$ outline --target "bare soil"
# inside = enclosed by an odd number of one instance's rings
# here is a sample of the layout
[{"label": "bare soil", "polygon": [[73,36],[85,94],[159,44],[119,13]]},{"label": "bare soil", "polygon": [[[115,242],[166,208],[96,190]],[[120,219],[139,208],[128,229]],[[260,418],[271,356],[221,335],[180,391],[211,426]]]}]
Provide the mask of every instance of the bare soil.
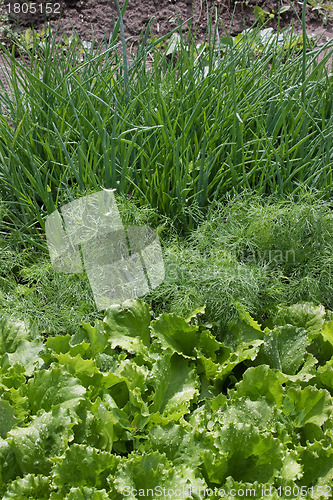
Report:
[{"label": "bare soil", "polygon": [[[224,31],[234,35],[253,25],[256,21],[254,10],[255,6],[261,7],[265,12],[266,19],[272,16],[267,25],[277,28],[278,20],[278,12],[281,8],[290,5],[288,0],[182,0],[129,0],[124,19],[125,34],[133,44],[137,43],[143,30],[145,30],[149,21],[153,18],[151,25],[151,34],[158,37],[167,34],[182,21],[189,20],[184,29],[184,33],[192,24],[192,30],[196,31],[198,40],[204,38],[207,28],[207,20],[211,15],[214,23],[218,19],[220,33]],[[33,4],[36,9],[36,13],[31,12],[33,9],[26,0],[4,0],[0,12],[9,18],[10,24],[17,29],[25,29],[32,26],[38,30],[44,26],[44,13],[46,13],[54,31],[58,30],[58,36],[71,35],[74,27],[81,40],[92,41],[93,36],[97,41],[108,40],[112,33],[115,21],[118,17],[114,0],[38,0]],[[323,16],[308,3],[306,21],[309,34],[322,35],[326,30],[325,38],[333,38],[333,20],[328,20],[325,27]],[[280,15],[280,26],[284,27],[289,25],[294,21],[295,30],[300,31],[300,23],[290,7],[289,10]],[[302,6],[295,0],[291,2],[300,17]],[[120,6],[124,5],[124,0],[120,0]]]},{"label": "bare soil", "polygon": [[[129,0],[124,17],[124,27],[129,49],[136,46],[151,19],[150,36],[159,37],[167,34],[182,22],[187,21],[183,29],[185,35],[191,26],[191,33],[195,32],[197,41],[203,41],[207,32],[207,22],[211,15],[214,27],[218,23],[220,37],[227,33],[235,35],[255,24],[256,18],[254,11],[256,6],[262,8],[265,13],[266,27],[287,27],[293,23],[295,32],[301,32],[301,25],[292,8],[277,16],[280,9],[292,4],[298,15],[301,16],[302,7],[299,2],[292,0],[238,0]],[[0,41],[1,39],[1,28],[8,27],[14,31],[25,32],[30,26],[41,32],[46,18],[50,22],[52,31],[61,40],[64,35],[71,36],[74,29],[82,41],[90,42],[94,40],[98,42],[108,41],[118,18],[115,0],[37,0],[31,4],[26,0],[0,0]],[[307,33],[316,35],[323,43],[333,38],[333,19],[329,19],[324,25],[324,16],[307,4],[306,15]],[[5,62],[0,61],[0,80],[4,82]],[[124,0],[119,0],[121,8],[124,4]]]}]

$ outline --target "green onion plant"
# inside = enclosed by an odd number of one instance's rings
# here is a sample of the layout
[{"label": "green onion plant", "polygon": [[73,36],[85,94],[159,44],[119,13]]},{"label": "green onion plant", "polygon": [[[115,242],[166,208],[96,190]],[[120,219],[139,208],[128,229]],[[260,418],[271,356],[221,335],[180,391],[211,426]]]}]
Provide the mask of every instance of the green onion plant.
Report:
[{"label": "green onion plant", "polygon": [[[85,194],[110,187],[139,205],[153,207],[163,217],[169,218],[180,233],[186,233],[197,226],[198,220],[209,215],[214,206],[228,195],[250,190],[264,196],[276,193],[281,197],[315,190],[321,198],[329,199],[332,193],[333,131],[333,77],[327,68],[332,56],[332,44],[316,48],[307,44],[306,52],[300,52],[291,32],[284,32],[282,44],[277,35],[264,41],[259,28],[246,31],[236,38],[219,36],[217,44],[214,30],[210,29],[210,38],[198,47],[190,36],[179,36],[170,54],[170,38],[151,39],[148,28],[131,59],[124,57],[124,37],[121,44],[118,22],[107,45],[93,43],[88,50],[77,37],[65,48],[56,42],[56,36],[48,37],[41,45],[37,36],[27,49],[22,42],[0,55],[10,66],[8,80],[11,90],[0,94],[0,196],[7,209],[2,224],[2,232],[9,230],[24,243],[46,248],[43,234],[45,217],[61,205]],[[18,50],[24,59],[14,56]]]}]

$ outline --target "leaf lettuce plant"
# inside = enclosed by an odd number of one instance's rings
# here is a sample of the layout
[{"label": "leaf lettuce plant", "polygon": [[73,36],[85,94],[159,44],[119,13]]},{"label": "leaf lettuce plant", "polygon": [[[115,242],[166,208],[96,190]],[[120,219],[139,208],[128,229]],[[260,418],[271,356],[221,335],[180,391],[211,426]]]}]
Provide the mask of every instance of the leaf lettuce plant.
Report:
[{"label": "leaf lettuce plant", "polygon": [[333,448],[333,314],[323,307],[305,303],[280,308],[261,326],[239,304],[238,318],[228,324],[224,338],[216,339],[213,326],[201,323],[202,309],[187,318],[165,313],[153,320],[148,305],[139,299],[109,308],[104,319],[82,324],[76,335],[58,335],[45,339],[32,334],[24,324],[3,319],[0,328],[0,494],[3,499],[106,499],[139,498],[149,487],[153,493],[152,498],[160,498],[157,488],[165,488],[164,499],[168,491],[180,489],[190,498],[200,498],[199,491],[208,491],[208,498],[215,498],[213,488],[223,488],[225,498],[232,498],[232,488],[252,488],[257,494],[270,487],[271,498],[290,498],[288,487],[299,496],[302,487],[306,489],[306,499],[326,498],[331,487]]}]

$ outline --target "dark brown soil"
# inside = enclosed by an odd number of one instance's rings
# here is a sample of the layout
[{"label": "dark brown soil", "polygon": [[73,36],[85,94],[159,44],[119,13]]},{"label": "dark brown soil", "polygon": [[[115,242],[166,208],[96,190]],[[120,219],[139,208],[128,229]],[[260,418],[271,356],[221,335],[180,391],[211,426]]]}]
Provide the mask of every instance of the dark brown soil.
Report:
[{"label": "dark brown soil", "polygon": [[[192,29],[196,31],[198,40],[203,40],[207,29],[207,20],[211,15],[214,23],[217,18],[221,36],[224,30],[234,35],[251,26],[255,23],[254,7],[259,5],[266,13],[265,17],[274,16],[267,25],[276,28],[278,23],[278,10],[289,5],[288,0],[242,0],[238,1],[232,0],[129,0],[124,19],[125,37],[130,37],[129,44],[136,44],[143,30],[145,30],[150,20],[154,18],[151,24],[151,34],[158,37],[167,34],[182,21],[189,20],[184,31],[192,24]],[[91,41],[93,36],[97,41],[108,40],[113,30],[115,20],[118,19],[115,0],[37,0],[34,4],[37,13],[32,13],[33,8],[29,7],[26,0],[3,0],[2,13],[8,15],[11,25],[25,29],[32,26],[39,30],[44,26],[44,13],[48,12],[48,18],[54,31],[58,28],[59,37],[64,34],[71,35],[74,27],[81,40]],[[325,27],[323,16],[308,5],[306,17],[308,32],[320,35],[327,31],[325,37],[333,38],[333,21],[329,19]],[[294,20],[296,30],[300,32],[300,24],[291,8],[286,12],[282,13],[280,17],[280,27],[288,26]],[[295,9],[300,16],[302,7],[297,1],[291,1]],[[125,0],[119,0],[122,7]]]},{"label": "dark brown soil", "polygon": [[[264,10],[265,20],[270,19],[264,27],[285,27],[293,23],[295,32],[301,32],[301,25],[292,8],[278,16],[280,9],[292,4],[298,15],[301,16],[302,7],[296,0],[280,0],[152,0],[129,0],[124,17],[124,27],[129,49],[136,46],[151,19],[150,32],[151,36],[160,37],[175,29],[181,22],[188,21],[183,28],[184,35],[191,26],[191,33],[195,32],[197,41],[203,41],[207,32],[207,20],[211,17],[214,26],[218,25],[220,37],[228,33],[235,35],[252,26],[256,21],[254,10],[256,6]],[[71,36],[74,29],[82,41],[91,42],[94,38],[97,42],[108,41],[118,18],[115,0],[37,0],[30,3],[26,0],[0,0],[0,43],[9,39],[4,34],[4,28],[25,33],[28,28],[32,27],[40,32],[44,26],[44,22],[46,18],[50,21],[52,32],[60,40],[66,35]],[[306,14],[307,34],[315,34],[323,43],[333,38],[333,18],[324,23],[324,16],[307,4]],[[7,65],[4,60],[0,58],[0,79],[8,90],[5,74]],[[119,0],[121,8],[124,4],[124,0]],[[330,0],[325,3],[333,3]]]}]

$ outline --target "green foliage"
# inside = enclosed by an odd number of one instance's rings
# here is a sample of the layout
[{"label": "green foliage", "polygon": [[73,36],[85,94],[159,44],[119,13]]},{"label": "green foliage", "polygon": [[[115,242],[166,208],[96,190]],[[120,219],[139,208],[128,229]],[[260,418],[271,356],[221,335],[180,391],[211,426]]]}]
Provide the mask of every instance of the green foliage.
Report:
[{"label": "green foliage", "polygon": [[227,203],[219,203],[206,219],[187,238],[175,238],[164,246],[164,258],[166,270],[166,280],[150,295],[155,311],[170,311],[187,316],[194,309],[206,306],[205,313],[208,321],[219,321],[224,325],[237,313],[236,302],[242,303],[247,310],[256,317],[264,315],[277,303],[290,304],[301,301],[309,301],[322,304],[333,310],[332,280],[333,264],[333,217],[330,203],[316,200],[315,196],[305,196],[296,202],[291,198],[280,202],[275,196],[268,199],[245,193],[243,196],[230,197]]},{"label": "green foliage", "polygon": [[[81,321],[90,321],[100,314],[96,309],[88,280],[86,274],[67,274],[56,272],[52,267],[49,256],[33,247],[23,249],[17,246],[11,246],[0,239],[0,311],[10,315],[14,318],[24,318],[29,324],[34,324],[37,329],[47,335],[64,332],[75,334]],[[149,207],[142,207],[138,208],[134,202],[123,197],[117,195],[117,203],[123,222],[126,226],[131,225],[158,225],[158,217],[155,210]],[[159,236],[167,241],[173,230],[166,218],[158,227]]]},{"label": "green foliage", "polygon": [[[331,489],[333,433],[332,422],[333,399],[332,370],[333,339],[332,312],[308,303],[297,304],[287,308],[282,306],[267,320],[265,328],[257,323],[240,307],[237,319],[229,325],[225,337],[219,341],[213,336],[211,326],[201,323],[197,312],[186,320],[173,314],[164,314],[153,321],[148,305],[137,299],[108,310],[104,320],[96,320],[94,325],[84,322],[76,335],[49,337],[29,361],[17,354],[21,347],[41,340],[20,325],[3,322],[0,331],[2,350],[0,361],[0,494],[3,499],[113,499],[168,496],[168,492],[180,488],[187,498],[199,498],[198,490],[220,488],[226,498],[234,498],[233,489],[250,488],[259,496],[263,489],[270,488],[270,499],[287,498],[289,489],[306,490],[308,499],[325,498],[319,493]],[[313,354],[317,341],[328,344],[320,360]]]},{"label": "green foliage", "polygon": [[[333,310],[332,293],[333,220],[330,202],[317,201],[316,196],[304,196],[296,202],[291,199],[280,202],[276,197],[266,198],[245,194],[231,198],[225,203],[218,203],[206,219],[201,219],[198,229],[185,238],[177,237],[175,227],[166,219],[157,228],[162,245],[166,275],[164,282],[145,298],[153,308],[155,314],[170,312],[187,316],[195,309],[205,307],[204,313],[207,320],[225,325],[237,314],[236,301],[258,319],[269,313],[276,303],[290,304],[300,301],[312,301]],[[91,321],[96,317],[103,318],[96,309],[86,274],[73,275],[54,272],[48,257],[39,252],[16,250],[6,246],[0,255],[0,309],[15,318],[24,318],[47,336],[62,332],[75,334],[81,321]],[[157,211],[147,207],[137,208],[133,201],[118,197],[117,201],[124,225],[158,225]]]},{"label": "green foliage", "polygon": [[321,15],[324,26],[328,24],[327,23],[333,19],[333,4],[331,0],[309,0],[309,5],[313,6],[312,7],[312,10],[317,12],[320,17]]},{"label": "green foliage", "polygon": [[13,318],[24,317],[26,321],[34,324],[37,329],[45,334],[63,331],[74,333],[78,328],[78,324],[84,319],[92,319],[98,313],[95,307],[90,287],[86,275],[61,274],[53,270],[50,260],[45,254],[28,249],[22,250],[7,246],[0,255],[0,312],[10,313]]},{"label": "green foliage", "polygon": [[45,44],[47,38],[51,36],[51,31],[44,26],[40,33],[36,32],[30,28],[26,29],[23,33],[14,34],[12,31],[11,35],[14,41],[26,51],[36,50],[36,46],[41,47]]},{"label": "green foliage", "polygon": [[[156,488],[184,489],[186,498],[203,498],[196,490],[221,487],[225,498],[234,498],[233,489],[250,488],[260,496],[268,485],[270,499],[290,498],[289,489],[305,487],[308,500],[322,498],[331,489],[333,448],[333,326],[332,279],[333,223],[330,200],[332,185],[332,75],[325,70],[331,48],[314,49],[305,34],[303,7],[303,37],[266,30],[252,30],[197,46],[179,36],[147,42],[149,26],[132,63],[128,65],[124,36],[121,32],[123,59],[118,54],[119,20],[108,47],[84,46],[75,35],[58,48],[54,38],[42,38],[29,29],[13,51],[4,55],[10,63],[12,94],[0,95],[0,235],[0,340],[0,496],[4,499],[136,499],[147,495],[142,491],[155,488],[153,498],[170,497]],[[86,277],[56,273],[40,250],[46,251],[45,238],[40,238],[45,216],[66,202],[102,188],[116,188],[123,223],[157,226],[164,250],[167,279],[148,298],[150,305],[138,299],[110,308],[103,317],[96,312]],[[14,59],[15,49],[25,53],[28,65]],[[25,250],[8,247],[7,239],[23,243]]]},{"label": "green foliage", "polygon": [[267,21],[274,19],[274,10],[271,11],[273,12],[266,11],[257,5],[255,5],[254,9],[254,13],[255,17],[259,22],[261,25],[265,25],[267,19]]},{"label": "green foliage", "polygon": [[[10,53],[1,55],[9,61],[12,92],[1,95],[0,144],[0,196],[8,208],[2,223],[12,237],[45,249],[45,243],[37,236],[44,227],[44,218],[58,206],[82,194],[99,190],[101,186],[111,188],[136,200],[139,205],[154,207],[162,218],[166,216],[174,221],[179,231],[187,231],[196,226],[200,214],[228,193],[250,189],[264,195],[277,192],[281,197],[290,192],[300,193],[302,189],[317,190],[325,197],[329,197],[332,185],[331,145],[332,113],[332,78],[325,67],[332,51],[327,47],[307,51],[307,42],[287,32],[274,36],[266,30],[249,30],[235,38],[213,39],[197,48],[193,41],[181,38],[169,54],[162,46],[167,37],[147,43],[148,31],[130,64],[118,55],[118,38],[116,29],[109,45],[85,47],[75,36],[63,51],[57,48],[55,38],[47,37],[41,46],[35,34],[29,33],[28,48],[23,45],[15,47],[30,60],[24,65]],[[146,65],[151,59],[154,65],[149,70]],[[299,53],[300,44],[305,51]]]}]

